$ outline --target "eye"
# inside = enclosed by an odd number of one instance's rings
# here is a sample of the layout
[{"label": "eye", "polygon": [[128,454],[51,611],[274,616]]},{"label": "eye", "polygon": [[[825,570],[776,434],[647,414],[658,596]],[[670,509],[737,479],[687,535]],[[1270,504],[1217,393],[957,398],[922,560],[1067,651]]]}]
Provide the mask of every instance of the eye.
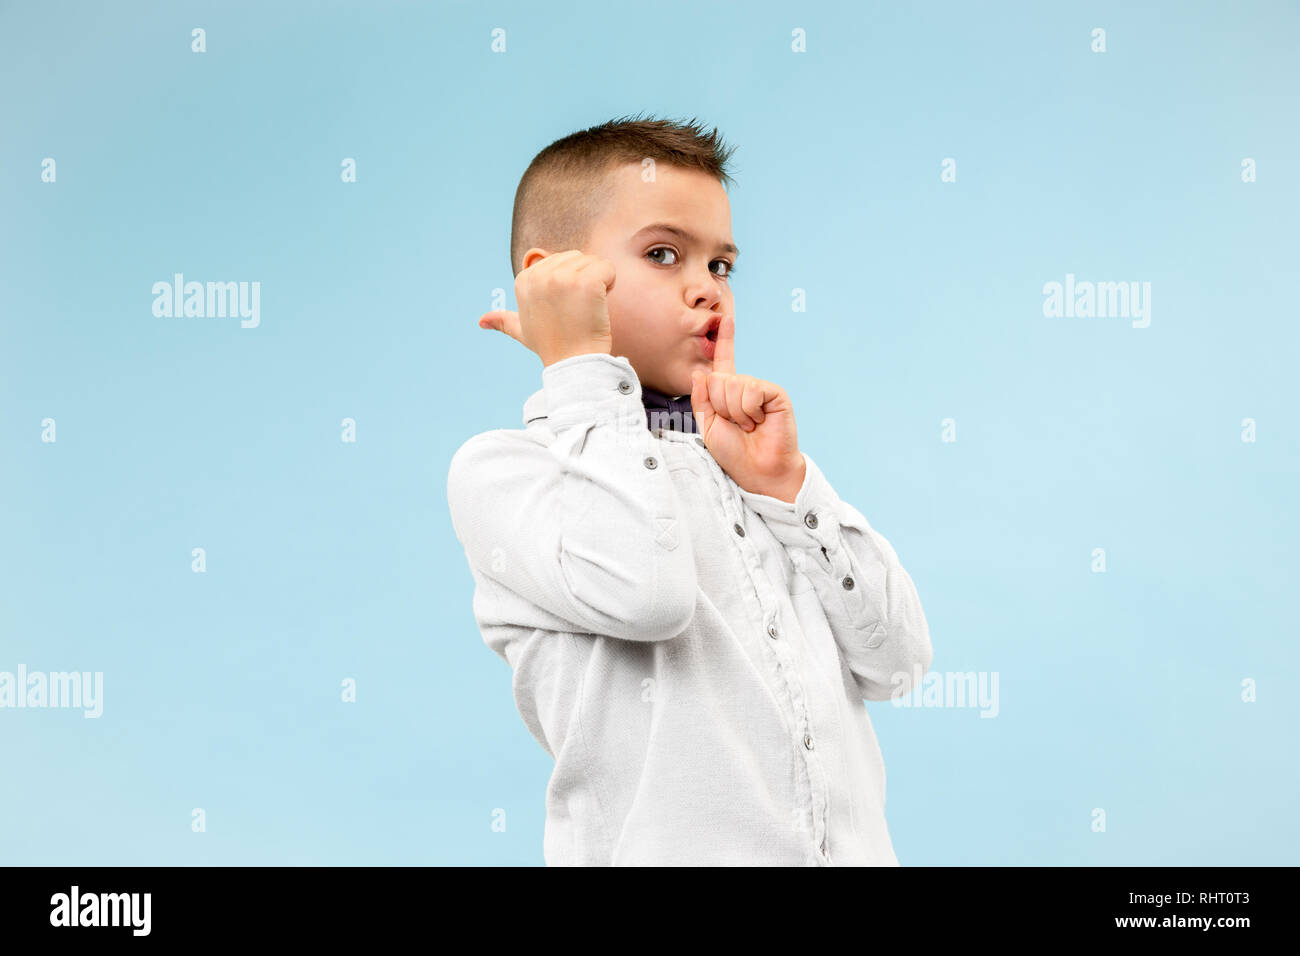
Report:
[{"label": "eye", "polygon": [[652,260],[662,265],[672,265],[676,264],[676,258],[677,254],[675,250],[667,246],[660,246],[652,249],[645,254],[652,257],[657,252],[664,252],[669,254],[674,257],[672,262],[663,262],[659,260]]},{"label": "eye", "polygon": [[[677,251],[670,246],[657,246],[648,251],[645,255],[658,264],[668,266],[678,264]],[[713,260],[712,267],[722,263],[727,269],[724,273],[713,272],[718,278],[728,279],[736,273],[736,267],[734,263],[726,259]],[[665,253],[672,258],[668,262],[655,257],[659,253]]]}]

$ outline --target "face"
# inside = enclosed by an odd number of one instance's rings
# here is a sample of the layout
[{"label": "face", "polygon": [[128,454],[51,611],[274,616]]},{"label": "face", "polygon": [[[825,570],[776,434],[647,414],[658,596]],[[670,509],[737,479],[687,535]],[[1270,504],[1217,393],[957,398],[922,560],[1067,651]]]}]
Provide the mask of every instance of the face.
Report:
[{"label": "face", "polygon": [[720,181],[703,172],[657,163],[654,182],[643,182],[640,163],[628,163],[611,172],[613,199],[593,226],[584,252],[607,259],[615,265],[615,280],[607,295],[614,354],[627,357],[642,384],[672,396],[690,394],[692,369],[711,370],[718,321],[723,314],[734,314],[734,301],[728,272],[739,254],[732,241],[729,199]]}]

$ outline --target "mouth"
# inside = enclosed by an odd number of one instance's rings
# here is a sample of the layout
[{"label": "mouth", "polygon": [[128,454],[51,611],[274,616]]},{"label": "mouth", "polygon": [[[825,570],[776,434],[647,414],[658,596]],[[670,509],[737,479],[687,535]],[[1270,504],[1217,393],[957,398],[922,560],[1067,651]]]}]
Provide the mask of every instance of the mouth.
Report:
[{"label": "mouth", "polygon": [[716,348],[716,344],[722,317],[715,313],[711,317],[706,325],[693,336],[699,344],[703,357],[707,360],[712,361]]}]

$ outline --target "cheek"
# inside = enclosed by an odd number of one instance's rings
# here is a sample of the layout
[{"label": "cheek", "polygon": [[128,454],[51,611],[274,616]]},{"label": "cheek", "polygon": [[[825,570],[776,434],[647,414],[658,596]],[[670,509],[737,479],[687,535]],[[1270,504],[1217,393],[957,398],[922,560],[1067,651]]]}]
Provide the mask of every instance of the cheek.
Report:
[{"label": "cheek", "polygon": [[612,320],[616,315],[632,318],[643,306],[646,292],[634,266],[620,262],[616,266],[616,278],[613,287],[607,291],[606,298]]},{"label": "cheek", "polygon": [[655,339],[654,328],[656,324],[657,302],[654,289],[634,280],[625,282],[621,277],[616,282],[614,289],[607,293],[607,304],[613,334],[626,343],[643,343]]}]

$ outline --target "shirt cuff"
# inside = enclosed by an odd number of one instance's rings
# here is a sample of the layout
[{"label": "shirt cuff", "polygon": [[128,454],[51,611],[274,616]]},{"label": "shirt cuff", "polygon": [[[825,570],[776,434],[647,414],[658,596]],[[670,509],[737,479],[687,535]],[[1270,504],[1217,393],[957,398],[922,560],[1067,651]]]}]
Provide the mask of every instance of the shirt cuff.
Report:
[{"label": "shirt cuff", "polygon": [[787,502],[771,496],[740,490],[741,498],[762,517],[776,538],[787,547],[830,550],[837,544],[839,529],[839,497],[811,457],[803,453],[806,469],[804,481],[793,502]]},{"label": "shirt cuff", "polygon": [[557,429],[574,424],[607,422],[646,429],[646,420],[641,397],[642,391],[638,376],[626,357],[594,352],[569,357],[545,367],[541,374],[548,416],[553,427]]}]

